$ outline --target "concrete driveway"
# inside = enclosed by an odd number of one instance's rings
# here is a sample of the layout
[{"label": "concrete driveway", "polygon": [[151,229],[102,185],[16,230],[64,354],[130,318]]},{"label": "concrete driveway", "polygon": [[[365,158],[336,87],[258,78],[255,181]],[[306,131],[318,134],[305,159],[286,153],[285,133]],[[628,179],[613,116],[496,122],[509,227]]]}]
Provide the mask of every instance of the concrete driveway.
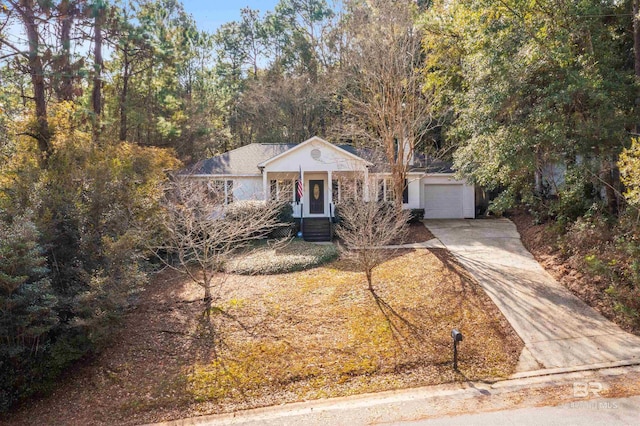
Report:
[{"label": "concrete driveway", "polygon": [[[425,225],[479,283],[502,312],[525,344],[517,370],[521,372],[542,369],[558,369],[612,363],[625,364],[640,363],[640,338],[625,332],[576,297],[549,275],[524,247],[514,224],[507,219],[477,219],[473,220],[426,220]],[[474,336],[465,336],[470,340]]]}]

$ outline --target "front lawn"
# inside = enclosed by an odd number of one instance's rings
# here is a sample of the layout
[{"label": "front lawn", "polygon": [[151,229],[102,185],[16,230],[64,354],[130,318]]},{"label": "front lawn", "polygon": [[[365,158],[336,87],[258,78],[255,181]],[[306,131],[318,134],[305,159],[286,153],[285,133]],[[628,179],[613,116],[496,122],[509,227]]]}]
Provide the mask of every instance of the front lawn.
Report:
[{"label": "front lawn", "polygon": [[[246,276],[230,275],[217,288],[218,299],[210,321],[202,317],[201,289],[169,273],[159,274],[144,295],[139,307],[126,315],[125,325],[109,347],[98,358],[75,371],[50,397],[28,403],[9,420],[16,424],[50,424],[60,420],[73,424],[138,424],[296,401],[507,375],[513,372],[523,344],[480,287],[466,276],[445,251],[407,250],[393,254],[374,274],[375,294],[368,292],[363,274],[354,271],[352,265],[340,260],[306,271],[277,275]],[[455,327],[466,335],[459,352],[459,373],[452,372],[450,330]]]},{"label": "front lawn", "polygon": [[338,257],[338,250],[334,244],[316,244],[295,238],[290,240],[281,241],[269,240],[262,240],[247,253],[238,255],[228,263],[226,271],[243,275],[257,275],[261,274],[268,275],[299,271],[307,269],[324,264]]}]

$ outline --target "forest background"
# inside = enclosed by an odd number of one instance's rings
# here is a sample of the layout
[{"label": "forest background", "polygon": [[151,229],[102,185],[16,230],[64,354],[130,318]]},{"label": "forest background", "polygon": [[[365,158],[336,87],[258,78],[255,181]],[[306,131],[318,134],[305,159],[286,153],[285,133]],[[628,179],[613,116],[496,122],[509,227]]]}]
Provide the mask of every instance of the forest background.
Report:
[{"label": "forest background", "polygon": [[[331,141],[377,148],[408,137],[415,152],[452,161],[458,173],[491,195],[490,213],[500,214],[517,207],[526,209],[539,222],[550,221],[559,248],[568,256],[578,253],[585,273],[606,277],[602,289],[637,331],[640,320],[640,145],[635,139],[639,132],[640,24],[638,18],[639,0],[439,1],[346,0],[335,6],[323,0],[282,0],[270,11],[242,9],[240,20],[221,25],[215,33],[203,32],[177,0],[0,0],[0,410],[30,394],[46,391],[69,365],[99,351],[154,269],[146,247],[161,234],[152,227],[162,210],[163,186],[170,170],[252,142],[299,142],[318,134]],[[560,183],[550,178],[550,170],[563,170]]]}]

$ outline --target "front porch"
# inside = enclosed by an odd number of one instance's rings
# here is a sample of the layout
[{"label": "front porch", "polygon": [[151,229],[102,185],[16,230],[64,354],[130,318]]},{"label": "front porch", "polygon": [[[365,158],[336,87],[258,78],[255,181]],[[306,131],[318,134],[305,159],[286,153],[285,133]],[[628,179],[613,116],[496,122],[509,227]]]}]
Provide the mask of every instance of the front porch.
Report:
[{"label": "front porch", "polygon": [[[314,137],[276,156],[258,164],[262,177],[265,200],[273,199],[291,201],[293,208],[293,216],[303,221],[311,219],[307,225],[326,223],[325,228],[331,224],[335,216],[335,204],[341,200],[343,191],[348,192],[347,187],[353,187],[356,196],[358,187],[361,194],[366,194],[369,167],[373,164],[352,153],[319,138]],[[302,191],[297,191],[299,179],[302,183]],[[351,181],[351,186],[345,183]],[[306,229],[303,224],[303,234]]]},{"label": "front porch", "polygon": [[[263,185],[266,200],[291,201],[293,216],[300,222],[303,238],[307,241],[331,241],[333,237],[333,230],[336,212],[335,205],[345,199],[364,196],[367,179],[363,179],[361,172],[343,171],[338,172],[330,171],[302,171],[297,173],[263,171]],[[297,190],[300,177],[302,178],[303,186],[302,199]]]},{"label": "front porch", "polygon": [[[335,205],[342,200],[358,197],[365,197],[368,192],[368,177],[366,172],[364,178],[360,172],[344,171],[337,172],[331,171],[302,171],[298,173],[263,171],[263,187],[266,200],[290,201],[292,205],[294,218],[326,218],[330,219],[335,217]],[[302,198],[299,198],[297,187],[300,176],[302,177],[303,191]]]}]

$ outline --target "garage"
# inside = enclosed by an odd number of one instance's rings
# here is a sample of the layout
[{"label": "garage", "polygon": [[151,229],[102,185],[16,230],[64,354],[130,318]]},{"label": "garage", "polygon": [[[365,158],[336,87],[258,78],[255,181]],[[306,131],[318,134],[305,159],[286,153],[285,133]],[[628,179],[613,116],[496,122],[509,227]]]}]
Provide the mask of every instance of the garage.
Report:
[{"label": "garage", "polygon": [[464,193],[462,184],[424,184],[424,193],[425,219],[451,219],[464,218],[463,201],[463,197]]}]

